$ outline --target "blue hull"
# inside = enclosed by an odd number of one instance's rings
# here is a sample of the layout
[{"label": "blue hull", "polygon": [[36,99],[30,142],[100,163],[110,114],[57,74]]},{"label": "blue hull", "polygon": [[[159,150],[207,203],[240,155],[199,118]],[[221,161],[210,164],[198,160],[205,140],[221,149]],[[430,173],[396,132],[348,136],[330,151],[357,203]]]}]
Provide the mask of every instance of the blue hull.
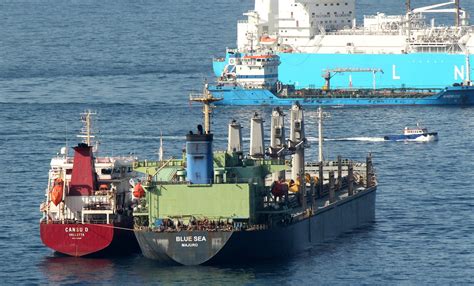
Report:
[{"label": "blue hull", "polygon": [[289,106],[297,102],[303,105],[310,106],[353,106],[376,105],[454,105],[458,106],[465,105],[474,105],[474,86],[465,86],[447,87],[437,94],[421,98],[419,97],[373,97],[369,98],[359,97],[342,97],[278,97],[268,90],[264,89],[246,89],[236,86],[216,86],[210,85],[208,90],[214,95],[212,96],[224,99],[215,103],[217,105],[258,105],[281,106]]},{"label": "blue hull", "polygon": [[[459,54],[437,53],[389,54],[312,54],[290,53],[278,53],[281,63],[279,67],[279,80],[284,84],[294,84],[297,89],[308,88],[321,88],[325,82],[321,75],[324,70],[336,68],[371,68],[382,69],[384,73],[375,73],[376,88],[441,88],[451,85],[455,82],[461,82],[466,79],[467,73],[465,55]],[[352,86],[356,88],[373,88],[373,73],[346,73],[336,74],[331,80],[331,87],[336,88],[348,88],[352,78]],[[231,55],[227,54],[224,61],[214,61],[213,65],[215,76],[220,76]],[[473,62],[474,57],[470,56],[471,62]]]}]

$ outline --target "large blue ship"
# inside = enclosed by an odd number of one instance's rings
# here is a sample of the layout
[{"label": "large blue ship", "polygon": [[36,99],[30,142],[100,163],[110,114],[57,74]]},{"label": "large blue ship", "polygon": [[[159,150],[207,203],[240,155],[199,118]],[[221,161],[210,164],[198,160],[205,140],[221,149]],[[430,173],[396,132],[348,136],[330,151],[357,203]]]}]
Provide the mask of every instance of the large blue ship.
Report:
[{"label": "large blue ship", "polygon": [[[436,88],[442,88],[467,79],[466,66],[466,56],[462,54],[436,53],[396,54],[312,54],[278,53],[281,63],[279,67],[279,80],[285,84],[294,84],[296,88],[308,88],[321,87],[325,84],[321,74],[325,69],[342,67],[353,68],[378,68],[385,72],[376,74],[377,88],[395,88],[400,87],[423,88],[427,87]],[[332,80],[332,87],[345,88],[352,86],[362,88],[373,88],[373,78],[371,74],[357,73],[348,73],[335,76]],[[234,57],[234,51],[228,49],[226,59],[215,59],[213,63],[214,72],[217,77],[221,76],[226,67]]]},{"label": "large blue ship", "polygon": [[[249,19],[238,22],[237,49],[227,49],[225,57],[213,59],[213,67],[219,83],[209,88],[215,95],[224,98],[218,104],[290,104],[296,100],[318,105],[415,104],[473,104],[473,94],[470,81],[470,62],[474,48],[474,27],[469,25],[467,12],[460,7],[459,0],[413,9],[409,0],[406,15],[387,15],[380,13],[374,16],[365,16],[363,25],[358,26],[355,20],[355,0],[342,1],[336,0],[286,1],[262,0],[255,3],[255,9],[244,14]],[[278,56],[278,64],[270,69],[267,64],[249,63],[252,56],[267,54]],[[435,19],[427,17],[436,13],[451,13],[455,21],[453,26],[436,25]],[[283,95],[278,92],[277,83],[283,86],[291,86],[307,95],[302,101],[297,94]],[[331,84],[330,89],[328,85],[328,73]]]},{"label": "large blue ship", "polygon": [[395,97],[384,95],[380,92],[369,96],[365,93],[363,95],[355,93],[358,92],[366,92],[366,90],[361,90],[355,91],[354,96],[344,95],[339,97],[330,95],[326,96],[321,95],[315,96],[300,97],[294,96],[286,97],[276,95],[267,89],[246,89],[241,87],[209,85],[209,90],[215,97],[223,99],[215,103],[217,105],[263,105],[276,106],[274,105],[289,106],[299,101],[304,106],[352,106],[375,105],[474,105],[474,87],[461,86],[447,87],[438,91],[432,95],[426,96],[422,95],[411,97],[401,93]]},{"label": "large blue ship", "polygon": [[[214,104],[221,105],[291,105],[298,102],[304,105],[327,106],[391,105],[474,105],[474,89],[469,80],[443,88],[431,87],[385,87],[381,88],[377,86],[377,75],[383,73],[383,69],[363,68],[346,68],[326,69],[321,76],[323,83],[321,88],[311,87],[299,88],[294,84],[284,84],[279,80],[278,67],[280,63],[279,56],[272,54],[261,54],[245,55],[236,52],[230,60],[234,64],[226,66],[223,73],[218,79],[216,84],[212,84],[207,87],[214,97],[221,99]],[[333,88],[332,79],[338,75],[345,73],[368,74],[371,79],[372,87],[363,88],[355,87],[351,84],[345,88]],[[468,66],[470,61],[466,60]]]}]

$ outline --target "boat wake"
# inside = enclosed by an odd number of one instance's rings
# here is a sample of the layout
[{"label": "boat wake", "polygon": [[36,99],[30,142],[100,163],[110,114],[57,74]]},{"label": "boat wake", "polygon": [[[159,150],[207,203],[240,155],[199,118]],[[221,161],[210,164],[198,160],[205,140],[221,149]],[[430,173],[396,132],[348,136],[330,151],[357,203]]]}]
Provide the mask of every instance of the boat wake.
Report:
[{"label": "boat wake", "polygon": [[[380,142],[385,141],[383,137],[349,137],[345,138],[324,138],[324,141],[353,141],[372,142]],[[309,141],[313,141],[317,142],[318,140],[318,138],[316,138],[312,137],[314,138],[309,138]]]}]

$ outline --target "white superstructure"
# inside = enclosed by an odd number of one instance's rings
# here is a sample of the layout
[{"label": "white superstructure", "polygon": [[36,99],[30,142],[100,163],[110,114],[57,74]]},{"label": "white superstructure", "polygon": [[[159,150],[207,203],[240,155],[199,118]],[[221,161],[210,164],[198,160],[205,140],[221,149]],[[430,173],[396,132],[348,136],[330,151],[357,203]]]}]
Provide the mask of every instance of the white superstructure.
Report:
[{"label": "white superstructure", "polygon": [[[239,51],[244,52],[273,49],[273,50],[297,53],[344,54],[398,54],[422,52],[462,53],[474,51],[473,27],[469,25],[469,14],[460,7],[458,1],[452,1],[414,9],[410,9],[410,1],[407,1],[407,13],[403,15],[387,15],[383,13],[364,17],[363,26],[357,26],[355,18],[356,10],[356,0],[255,0],[255,9],[244,14],[248,18],[238,22],[238,28],[237,43]],[[438,13],[445,13],[452,14],[455,24],[451,26],[439,26],[431,16]]]},{"label": "white superstructure", "polygon": [[[97,189],[93,195],[89,196],[69,196],[69,185],[71,181],[71,177],[74,159],[62,153],[56,157],[52,158],[48,178],[48,186],[45,192],[45,202],[41,207],[45,217],[52,221],[77,221],[81,222],[84,218],[85,208],[90,205],[103,205],[105,210],[109,210],[110,214],[104,220],[110,220],[117,210],[122,210],[127,211],[131,203],[131,193],[129,180],[137,176],[133,169],[133,164],[137,158],[129,157],[103,157],[95,158],[94,163],[98,184]],[[64,182],[63,197],[63,202],[57,205],[53,204],[50,196],[54,183],[59,177]]]},{"label": "white superstructure", "polygon": [[278,55],[267,53],[263,54],[259,53],[251,53],[253,54],[246,55],[234,54],[234,56],[229,59],[229,63],[225,68],[219,80],[221,82],[238,84],[246,88],[273,88],[278,81],[278,67],[280,63]]}]

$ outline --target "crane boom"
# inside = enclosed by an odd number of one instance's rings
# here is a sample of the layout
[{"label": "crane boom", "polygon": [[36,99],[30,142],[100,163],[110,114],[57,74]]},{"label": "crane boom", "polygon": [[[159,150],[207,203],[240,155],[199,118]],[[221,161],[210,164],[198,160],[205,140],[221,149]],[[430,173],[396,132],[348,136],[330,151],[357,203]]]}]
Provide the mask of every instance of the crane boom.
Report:
[{"label": "crane boom", "polygon": [[373,88],[375,89],[376,85],[375,84],[375,75],[377,72],[384,73],[382,69],[376,68],[336,68],[332,69],[326,69],[323,73],[323,75],[322,75],[325,80],[325,84],[324,89],[329,91],[330,87],[330,81],[333,76],[339,73],[352,72],[371,72],[373,75]]}]

